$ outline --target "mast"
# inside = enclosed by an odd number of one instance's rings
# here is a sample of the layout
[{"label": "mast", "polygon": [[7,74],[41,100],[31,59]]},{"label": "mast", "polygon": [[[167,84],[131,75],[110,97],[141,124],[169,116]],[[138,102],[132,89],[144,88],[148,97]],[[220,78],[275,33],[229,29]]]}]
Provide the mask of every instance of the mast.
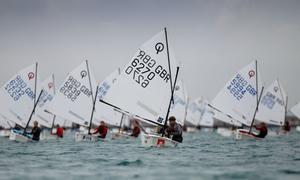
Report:
[{"label": "mast", "polygon": [[[173,93],[173,89],[172,85],[173,87],[172,81],[172,77],[171,66],[170,59],[169,50],[168,41],[167,30],[168,29],[164,28],[166,42],[167,52],[168,64],[169,68],[170,80],[170,85],[171,89],[170,89],[172,94],[171,99],[174,104]],[[174,85],[175,87],[175,84]]]},{"label": "mast", "polygon": [[119,127],[119,134],[121,131],[122,126],[124,115],[124,113],[122,113],[122,115]]},{"label": "mast", "polygon": [[[165,121],[163,128],[162,137],[166,134],[165,133],[164,131],[166,128],[169,115],[172,101],[173,101],[172,98],[170,98],[170,100],[166,116]],[[176,72],[175,80],[174,85],[172,90],[172,94],[171,94],[172,96],[171,97],[173,97],[173,95],[175,88],[176,83],[179,71],[179,67],[177,67]]]},{"label": "mast", "polygon": [[89,127],[88,132],[89,136],[91,133],[90,132],[92,124],[92,122],[94,114],[96,101],[96,96],[97,98],[98,92],[98,87],[97,85],[97,90],[95,95],[96,95],[95,99],[94,97],[92,112],[91,114]]},{"label": "mast", "polygon": [[257,60],[255,60],[255,67],[256,71],[255,69],[256,74],[255,72],[256,78],[256,107],[253,118],[251,124],[249,132],[249,134],[251,133],[255,119],[258,109],[261,97],[263,93],[264,88],[263,86],[260,94],[259,96],[258,93],[258,71],[257,64]]},{"label": "mast", "polygon": [[[56,95],[56,91],[55,80],[54,74],[52,74],[52,81],[53,85],[52,89],[53,87],[53,91],[54,97]],[[54,126],[55,125],[56,115],[54,114],[53,113],[53,117],[51,131],[50,131],[52,134]]]},{"label": "mast", "polygon": [[38,63],[36,61],[35,75],[35,81],[34,94],[34,101],[33,105],[35,105],[36,101],[36,94],[37,84],[37,80],[38,76],[37,78]]},{"label": "mast", "polygon": [[285,119],[287,115],[287,110],[288,100],[288,96],[284,97],[283,94],[281,86],[279,79],[277,79],[277,81],[279,88],[282,100],[283,100],[285,108],[285,112],[284,121],[285,123]]},{"label": "mast", "polygon": [[28,127],[34,113],[35,113],[35,108],[36,110],[37,103],[39,100],[40,96],[41,96],[43,91],[42,90],[39,96],[37,101],[36,102],[36,97],[37,81],[38,76],[37,78],[38,64],[38,62],[36,62],[35,75],[34,79],[35,78],[34,93],[34,99],[33,106],[33,110],[26,125],[24,129],[24,133],[23,131],[24,135],[26,132],[26,130]]},{"label": "mast", "polygon": [[[90,122],[88,130],[88,134],[90,135],[92,133],[90,133],[92,121],[94,112],[95,102],[93,95],[93,91],[91,82],[90,73],[89,69],[88,60],[86,60],[86,65],[88,73],[89,82],[91,93],[92,98],[92,102],[93,106],[91,115],[90,120]],[[97,88],[96,92],[97,94],[98,86]],[[95,98],[96,100],[96,97]]]},{"label": "mast", "polygon": [[88,127],[88,132],[89,136],[91,134],[90,132],[92,124],[93,117],[95,109],[95,105],[98,93],[98,85],[96,90],[95,99],[93,95],[94,94],[93,91],[91,80],[90,72],[88,62],[88,60],[86,60],[86,64],[88,73],[89,83],[91,91],[92,100],[93,106],[91,115],[90,120],[89,129]]},{"label": "mast", "polygon": [[286,96],[286,99],[285,110],[284,123],[286,120],[288,109],[288,96]]},{"label": "mast", "polygon": [[36,107],[43,92],[43,91],[42,89],[38,97],[37,101],[34,106],[28,121],[25,128],[24,129],[23,135],[24,134],[26,134],[26,130],[29,125],[30,122],[35,111]]}]

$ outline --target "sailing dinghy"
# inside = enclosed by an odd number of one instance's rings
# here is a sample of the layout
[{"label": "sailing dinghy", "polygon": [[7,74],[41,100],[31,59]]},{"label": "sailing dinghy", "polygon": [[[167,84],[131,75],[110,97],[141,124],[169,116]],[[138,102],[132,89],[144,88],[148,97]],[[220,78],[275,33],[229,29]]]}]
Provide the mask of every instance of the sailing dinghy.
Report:
[{"label": "sailing dinghy", "polygon": [[71,72],[70,72],[65,80],[60,87],[53,100],[49,105],[47,111],[51,112],[51,113],[69,120],[76,124],[89,128],[87,132],[76,132],[75,137],[75,142],[88,141],[97,141],[98,137],[94,135],[90,132],[91,130],[92,123],[99,124],[94,117],[95,106],[97,94],[97,84],[95,79],[89,67],[88,61],[87,60],[83,62]]},{"label": "sailing dinghy", "polygon": [[[38,86],[39,79],[38,72],[38,63],[36,63],[22,70],[11,78],[1,89],[0,94],[1,99],[2,103],[0,105],[1,113],[6,117],[15,123],[20,127],[24,128],[24,130],[18,129],[12,129],[10,135],[9,139],[22,142],[26,142],[31,141],[32,135],[27,133],[26,131],[28,127],[35,112],[35,109],[38,103],[43,91],[39,91],[40,89]],[[40,93],[38,97],[36,96],[37,92]]]},{"label": "sailing dinghy", "polygon": [[[173,98],[173,94],[179,68],[177,68],[173,55],[169,50],[166,28],[141,46],[132,59],[121,72],[117,79],[116,83],[107,90],[105,96],[103,93],[101,102],[105,103],[130,114],[136,118],[164,128],[166,127],[170,108]],[[145,132],[141,134],[142,145],[147,146],[177,146],[178,142],[172,141],[172,140],[161,135],[151,134]]]},{"label": "sailing dinghy", "polygon": [[258,72],[257,61],[255,61],[240,70],[227,82],[225,86],[218,94],[213,100],[211,106],[220,111],[231,116],[232,118],[237,120],[243,124],[250,127],[250,130],[242,129],[238,129],[236,135],[236,139],[242,139],[248,137],[253,138],[256,136],[252,132],[252,128],[256,115],[262,92],[263,92],[263,87],[261,82],[260,73]]}]

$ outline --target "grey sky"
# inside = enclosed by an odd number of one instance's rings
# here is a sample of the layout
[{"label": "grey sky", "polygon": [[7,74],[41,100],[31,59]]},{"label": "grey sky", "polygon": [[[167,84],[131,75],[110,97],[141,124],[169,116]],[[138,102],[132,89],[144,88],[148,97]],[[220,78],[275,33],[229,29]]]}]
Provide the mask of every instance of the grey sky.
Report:
[{"label": "grey sky", "polygon": [[280,79],[290,97],[289,106],[293,105],[300,100],[298,73],[300,69],[300,0],[230,0],[226,1],[216,0],[111,0],[104,1],[80,0],[67,1],[45,0],[0,0],[0,51],[1,73],[0,81],[1,85],[11,77],[17,71],[37,61],[40,65],[41,75],[43,79],[54,71],[59,84],[67,73],[84,60],[88,59],[95,73],[96,78],[100,81],[107,75],[118,67],[127,63],[140,45],[164,28],[168,28],[169,38],[176,55],[176,59],[182,62],[183,68],[183,78],[191,98],[202,96],[212,99],[225,84],[228,79],[240,68],[254,60],[259,59],[259,69],[267,86],[276,78]]}]

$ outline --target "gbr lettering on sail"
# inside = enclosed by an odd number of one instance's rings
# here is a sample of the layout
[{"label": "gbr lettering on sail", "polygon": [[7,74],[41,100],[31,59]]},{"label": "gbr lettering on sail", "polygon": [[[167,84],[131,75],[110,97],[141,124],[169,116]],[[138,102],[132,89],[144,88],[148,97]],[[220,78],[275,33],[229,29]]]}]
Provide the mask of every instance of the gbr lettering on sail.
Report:
[{"label": "gbr lettering on sail", "polygon": [[[134,81],[139,84],[144,88],[146,88],[156,76],[160,78],[167,83],[169,83],[170,77],[170,75],[166,69],[161,65],[145,51],[140,49],[139,48],[139,53],[135,56],[131,62],[125,69],[125,73],[130,76],[131,76]],[[161,43],[157,43],[155,47],[156,51],[157,49],[157,54],[161,52],[164,48],[164,45]]]}]

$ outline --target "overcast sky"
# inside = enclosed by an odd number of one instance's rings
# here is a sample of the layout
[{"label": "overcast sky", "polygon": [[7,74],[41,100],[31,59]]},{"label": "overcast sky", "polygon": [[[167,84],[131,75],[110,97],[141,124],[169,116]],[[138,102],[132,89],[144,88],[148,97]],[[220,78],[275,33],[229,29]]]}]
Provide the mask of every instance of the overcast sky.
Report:
[{"label": "overcast sky", "polygon": [[166,27],[168,28],[169,40],[175,52],[177,61],[181,61],[183,68],[183,79],[191,98],[203,96],[211,100],[237,70],[258,58],[262,78],[267,86],[275,79],[279,78],[289,95],[289,108],[300,100],[300,75],[300,0],[293,0],[195,0],[71,0],[0,0],[0,51],[1,73],[0,81],[1,85],[19,70],[38,60],[42,78],[46,78],[50,73],[55,73],[57,82],[61,83],[67,72],[71,70],[84,60],[88,59],[97,79],[100,81],[115,69],[128,63],[141,44]]}]

